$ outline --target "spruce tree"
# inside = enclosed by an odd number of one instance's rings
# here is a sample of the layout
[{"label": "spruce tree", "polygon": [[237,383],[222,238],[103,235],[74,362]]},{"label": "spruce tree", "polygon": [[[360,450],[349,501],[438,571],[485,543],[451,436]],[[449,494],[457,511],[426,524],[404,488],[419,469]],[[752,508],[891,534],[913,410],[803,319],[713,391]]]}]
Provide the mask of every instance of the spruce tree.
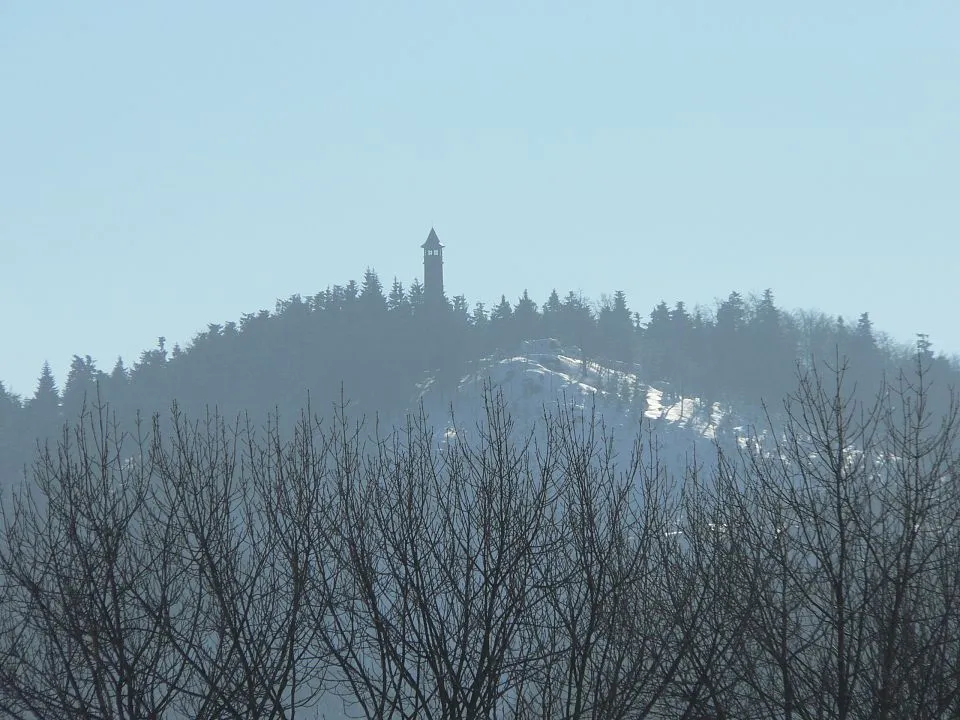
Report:
[{"label": "spruce tree", "polygon": [[28,402],[26,407],[27,427],[27,439],[30,443],[35,440],[44,441],[53,435],[61,424],[60,395],[49,363],[45,361],[42,367],[34,395]]},{"label": "spruce tree", "polygon": [[65,417],[71,422],[75,420],[84,406],[95,401],[97,392],[96,384],[97,380],[97,373],[93,359],[88,355],[84,357],[75,354],[72,359],[63,394],[63,409]]},{"label": "spruce tree", "polygon": [[387,300],[387,309],[392,312],[409,311],[409,303],[402,284],[396,277],[394,277],[391,290]]},{"label": "spruce tree", "polygon": [[408,299],[411,305],[414,309],[418,309],[423,306],[425,297],[423,284],[418,279],[414,279],[411,284],[408,294]]},{"label": "spruce tree", "polygon": [[58,388],[49,363],[46,360],[43,364],[34,395],[29,404],[32,410],[48,415],[52,415],[56,413],[59,407],[60,399]]},{"label": "spruce tree", "polygon": [[531,298],[525,288],[513,311],[514,321],[514,333],[516,341],[534,339],[540,335],[540,323],[541,317],[538,312],[536,303]]},{"label": "spruce tree", "polygon": [[370,313],[379,314],[387,309],[387,301],[383,293],[383,289],[382,284],[375,271],[369,268],[365,272],[359,296],[359,300],[364,313]]}]

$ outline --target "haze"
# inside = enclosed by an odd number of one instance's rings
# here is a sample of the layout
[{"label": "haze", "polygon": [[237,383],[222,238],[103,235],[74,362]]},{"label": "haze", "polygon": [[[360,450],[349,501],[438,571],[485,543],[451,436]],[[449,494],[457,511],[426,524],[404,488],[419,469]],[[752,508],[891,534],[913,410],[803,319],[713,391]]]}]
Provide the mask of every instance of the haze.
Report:
[{"label": "haze", "polygon": [[960,6],[954,2],[732,3],[445,3],[125,4],[90,1],[82,3],[5,2],[0,8],[0,332],[0,380],[15,392],[30,395],[46,359],[62,384],[72,354],[90,354],[108,371],[119,354],[130,364],[162,336],[184,345],[208,324],[274,305],[275,299],[360,278],[367,266],[406,283],[422,274],[420,245],[433,225],[446,245],[446,291],[490,304],[504,294],[514,301],[525,288],[541,304],[553,287],[593,297],[623,289],[633,309],[645,314],[661,299],[707,304],[735,289],[745,292],[773,288],[781,306],[816,308],[851,319],[868,310],[878,328],[904,340],[926,331],[939,351],[960,351],[960,329],[956,324],[960,169],[960,86],[956,81]]}]

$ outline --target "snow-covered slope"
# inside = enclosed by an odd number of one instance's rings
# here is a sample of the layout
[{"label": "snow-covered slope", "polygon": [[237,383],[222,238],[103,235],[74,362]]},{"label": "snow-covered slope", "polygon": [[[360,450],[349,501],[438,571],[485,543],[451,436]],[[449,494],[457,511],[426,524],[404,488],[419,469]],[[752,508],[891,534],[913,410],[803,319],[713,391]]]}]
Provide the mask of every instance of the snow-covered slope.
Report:
[{"label": "snow-covered slope", "polygon": [[681,397],[668,386],[645,383],[638,367],[622,365],[617,366],[582,360],[577,349],[560,347],[556,340],[528,342],[520,354],[480,361],[453,387],[444,387],[431,376],[422,383],[417,401],[422,403],[441,440],[471,429],[483,418],[485,389],[501,393],[518,428],[535,428],[543,423],[544,411],[551,412],[563,407],[590,412],[595,410],[597,417],[613,435],[618,448],[627,452],[638,433],[654,438],[661,457],[673,473],[681,472],[686,462],[696,456],[706,459],[712,452],[713,442],[720,434],[737,430],[731,418],[716,404],[708,408],[697,398]]}]

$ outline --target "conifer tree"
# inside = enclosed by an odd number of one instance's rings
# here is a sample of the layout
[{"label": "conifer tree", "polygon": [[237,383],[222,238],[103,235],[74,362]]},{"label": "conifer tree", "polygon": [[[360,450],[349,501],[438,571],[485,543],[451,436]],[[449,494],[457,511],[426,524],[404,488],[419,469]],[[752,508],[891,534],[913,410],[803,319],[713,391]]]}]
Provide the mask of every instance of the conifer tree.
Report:
[{"label": "conifer tree", "polygon": [[401,281],[394,277],[392,287],[387,302],[387,309],[393,312],[404,311],[409,310],[408,300]]},{"label": "conifer tree", "polygon": [[875,349],[875,339],[873,335],[873,324],[867,311],[860,315],[855,332],[855,336],[860,343],[866,348]]},{"label": "conifer tree", "polygon": [[543,319],[544,334],[548,337],[557,338],[561,335],[561,315],[562,305],[556,289],[553,289],[543,307],[542,315]]},{"label": "conifer tree", "polygon": [[472,323],[474,327],[481,328],[485,327],[489,321],[489,318],[484,303],[478,301],[475,305],[471,317]]},{"label": "conifer tree", "polygon": [[580,347],[581,360],[585,369],[588,355],[595,352],[594,341],[596,326],[592,311],[581,294],[569,291],[565,297],[561,307],[561,314],[563,333],[562,341]]},{"label": "conifer tree", "polygon": [[359,298],[359,287],[355,280],[351,279],[344,288],[344,298],[347,305],[351,305]]},{"label": "conifer tree", "polygon": [[514,332],[517,340],[534,339],[540,335],[540,323],[541,317],[537,309],[537,305],[530,297],[527,290],[525,288],[513,311],[514,321]]},{"label": "conifer tree", "polygon": [[3,486],[2,477],[14,477],[20,450],[23,444],[22,431],[22,408],[19,397],[9,392],[0,380],[0,490]]},{"label": "conifer tree", "polygon": [[465,296],[461,294],[453,297],[453,304],[452,308],[454,316],[459,324],[465,325],[469,324],[469,307]]},{"label": "conifer tree", "polygon": [[61,422],[60,401],[60,395],[49,363],[45,361],[42,367],[34,395],[28,402],[26,406],[27,427],[26,432],[28,442],[32,445],[34,440],[44,441],[56,432]]},{"label": "conifer tree", "polygon": [[129,379],[128,374],[121,356],[118,356],[116,362],[110,375],[110,378],[112,382],[118,385],[123,384],[124,386]]},{"label": "conifer tree", "polygon": [[743,386],[752,396],[753,400],[760,399],[773,404],[792,386],[797,349],[785,316],[775,304],[772,289],[766,289],[760,298],[755,300],[743,340],[747,351],[743,354],[744,372]]},{"label": "conifer tree", "polygon": [[20,408],[20,402],[18,397],[7,390],[1,380],[0,383],[0,416],[6,417],[8,413]]},{"label": "conifer tree", "polygon": [[375,271],[369,268],[365,272],[364,277],[359,296],[360,303],[365,313],[380,313],[387,309],[387,299],[384,297],[382,284]]},{"label": "conifer tree", "polygon": [[63,409],[65,417],[71,420],[78,416],[85,403],[92,402],[96,399],[98,374],[93,359],[88,354],[84,357],[75,354],[72,359],[63,394]]},{"label": "conifer tree", "polygon": [[505,295],[501,295],[501,299],[490,315],[491,322],[506,322],[511,318],[513,311],[509,303],[506,299]]},{"label": "conifer tree", "polygon": [[651,310],[649,322],[643,332],[643,339],[641,356],[645,375],[652,381],[671,380],[674,355],[674,346],[673,327],[670,310],[666,302],[662,300]]},{"label": "conifer tree", "polygon": [[611,301],[604,303],[598,319],[600,337],[604,349],[609,358],[617,361],[629,363],[633,361],[634,349],[634,329],[629,308],[627,306],[625,293],[621,290],[617,290]]},{"label": "conifer tree", "polygon": [[516,339],[514,333],[513,310],[505,295],[501,295],[501,299],[490,313],[490,330],[492,341],[498,350],[516,351]]},{"label": "conifer tree", "polygon": [[56,413],[60,402],[59,392],[51,369],[49,363],[45,361],[43,364],[34,395],[29,404],[31,409],[48,415],[52,415]]},{"label": "conifer tree", "polygon": [[415,279],[411,284],[408,294],[408,298],[410,305],[414,312],[416,312],[422,309],[425,301],[424,288],[422,284],[418,279]]},{"label": "conifer tree", "polygon": [[740,293],[735,291],[730,293],[727,299],[719,304],[716,315],[715,349],[714,358],[717,376],[721,387],[736,395],[742,394],[749,380],[743,371],[745,366],[744,359],[746,351],[743,334],[747,321],[747,312],[746,305]]}]

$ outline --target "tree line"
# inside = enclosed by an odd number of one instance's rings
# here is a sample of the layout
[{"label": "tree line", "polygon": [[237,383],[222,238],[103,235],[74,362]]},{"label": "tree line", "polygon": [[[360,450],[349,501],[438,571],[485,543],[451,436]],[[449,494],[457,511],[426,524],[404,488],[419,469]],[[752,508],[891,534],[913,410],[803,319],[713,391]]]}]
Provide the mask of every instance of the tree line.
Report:
[{"label": "tree line", "polygon": [[[176,402],[195,415],[212,406],[227,416],[246,410],[259,417],[274,411],[295,417],[307,396],[324,403],[345,391],[358,415],[377,413],[395,422],[415,403],[417,385],[429,374],[444,387],[454,388],[469,361],[519,351],[522,340],[554,337],[586,359],[628,365],[649,383],[662,383],[678,395],[701,398],[705,409],[717,401],[742,406],[779,398],[791,389],[794,362],[840,354],[851,358],[858,387],[865,398],[875,394],[881,376],[893,377],[910,366],[913,349],[895,344],[875,330],[867,312],[853,324],[815,312],[788,312],[776,306],[771,290],[752,298],[734,292],[711,308],[688,309],[684,302],[657,304],[645,318],[630,309],[622,290],[595,303],[570,290],[564,297],[554,290],[540,307],[525,290],[514,303],[504,296],[491,308],[477,302],[472,309],[462,295],[433,308],[425,303],[422,283],[415,281],[407,288],[396,278],[387,291],[374,270],[367,270],[362,280],[330,287],[309,298],[296,295],[276,303],[275,310],[244,314],[240,320],[210,325],[183,348],[162,338],[128,367],[121,358],[108,373],[89,356],[74,355],[62,389],[47,364],[42,368],[33,397],[22,400],[0,387],[0,474],[18,476],[32,456],[37,439],[55,438],[64,420],[75,417],[82,405],[96,397],[109,402],[129,430],[138,411],[147,416]],[[946,385],[959,379],[957,363],[934,352],[927,338],[921,338],[930,374]]]},{"label": "tree line", "polygon": [[442,443],[422,413],[387,432],[353,420],[343,399],[329,414],[304,412],[287,432],[276,419],[263,425],[210,412],[194,416],[178,407],[127,432],[104,406],[82,410],[77,421],[37,456],[30,482],[3,499],[0,532],[0,715],[22,718],[287,718],[313,707],[368,718],[838,718],[945,718],[960,715],[960,511],[957,405],[918,352],[913,371],[881,382],[871,401],[853,389],[847,365],[800,367],[777,425],[674,472],[658,459],[656,437],[639,432],[629,456],[618,455],[601,418],[574,408],[547,409],[535,432],[516,427],[502,398],[488,388],[484,415],[472,427],[454,423]]}]

